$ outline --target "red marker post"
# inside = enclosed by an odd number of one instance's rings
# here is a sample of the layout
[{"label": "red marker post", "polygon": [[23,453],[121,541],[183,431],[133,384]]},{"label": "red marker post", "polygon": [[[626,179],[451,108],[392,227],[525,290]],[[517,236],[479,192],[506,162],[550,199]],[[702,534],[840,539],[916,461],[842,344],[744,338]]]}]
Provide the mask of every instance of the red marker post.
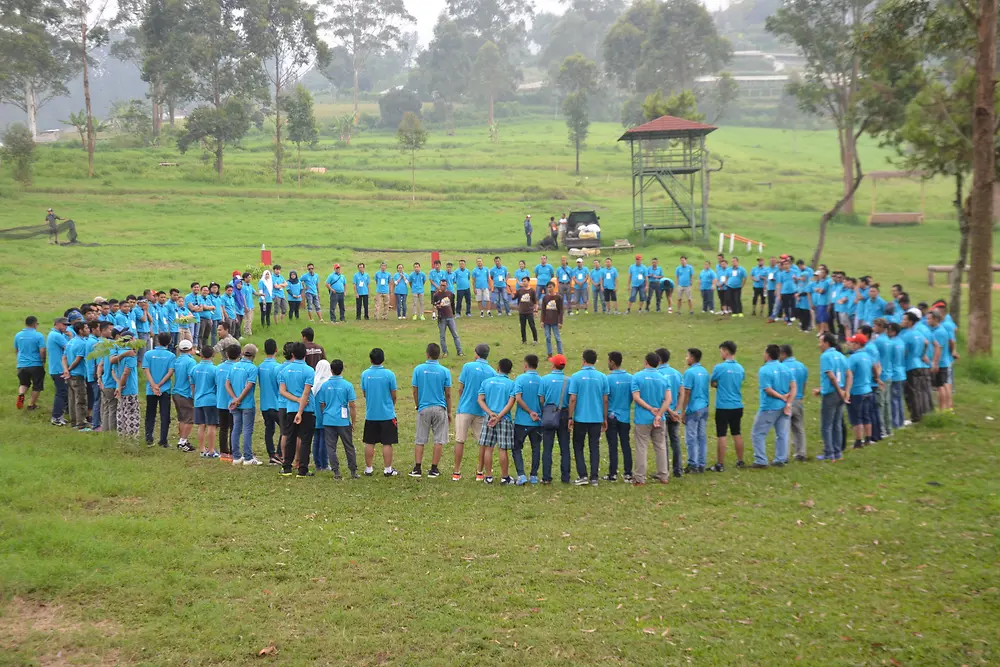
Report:
[{"label": "red marker post", "polygon": [[272,256],[270,250],[266,250],[264,244],[262,244],[261,251],[261,263],[266,266],[270,266],[272,262]]}]

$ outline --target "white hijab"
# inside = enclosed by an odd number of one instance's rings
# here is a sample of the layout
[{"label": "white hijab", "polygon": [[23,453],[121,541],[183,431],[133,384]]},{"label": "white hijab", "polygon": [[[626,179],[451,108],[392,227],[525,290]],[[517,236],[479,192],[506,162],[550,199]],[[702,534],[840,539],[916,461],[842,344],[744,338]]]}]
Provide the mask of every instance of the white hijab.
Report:
[{"label": "white hijab", "polygon": [[317,395],[322,386],[329,380],[332,379],[333,375],[329,361],[325,360],[320,360],[317,364],[314,373],[314,378],[312,386],[312,392],[314,396]]},{"label": "white hijab", "polygon": [[271,296],[273,293],[273,283],[271,274],[269,270],[265,270],[262,275],[261,280],[264,286],[265,290],[265,296]]}]

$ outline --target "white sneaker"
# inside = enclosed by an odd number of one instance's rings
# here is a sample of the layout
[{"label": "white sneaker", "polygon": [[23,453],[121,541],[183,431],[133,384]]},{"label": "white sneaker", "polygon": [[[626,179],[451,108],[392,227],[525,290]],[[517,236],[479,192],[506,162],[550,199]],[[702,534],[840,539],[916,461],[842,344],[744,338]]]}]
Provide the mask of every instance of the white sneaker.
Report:
[{"label": "white sneaker", "polygon": [[904,427],[906,427],[911,426],[913,422],[911,420],[907,419],[905,420],[904,421]]},{"label": "white sneaker", "polygon": [[262,461],[259,460],[255,457],[243,460],[243,465],[248,466],[254,466],[263,465]]},{"label": "white sneaker", "polygon": [[243,463],[243,459],[241,458],[235,458],[234,456],[233,461],[232,460],[233,465],[242,465]]}]

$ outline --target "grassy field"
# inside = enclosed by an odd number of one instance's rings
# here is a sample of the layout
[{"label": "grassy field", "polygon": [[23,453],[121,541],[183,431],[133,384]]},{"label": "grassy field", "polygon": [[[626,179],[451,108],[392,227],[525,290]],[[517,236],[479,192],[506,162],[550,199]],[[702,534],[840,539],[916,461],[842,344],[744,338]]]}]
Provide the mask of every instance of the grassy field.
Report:
[{"label": "grassy field", "polygon": [[[956,415],[935,417],[834,467],[811,462],[776,470],[693,476],[662,487],[492,488],[440,479],[284,480],[272,468],[238,469],[168,451],[52,429],[44,416],[14,410],[14,355],[3,355],[0,470],[0,665],[458,664],[967,665],[998,663],[998,461],[1000,387],[973,380],[964,362],[957,369]],[[599,209],[606,238],[632,238],[627,161],[616,125],[596,125],[577,177],[561,122],[504,124],[499,145],[490,145],[484,129],[434,135],[418,157],[417,201],[410,202],[408,161],[389,134],[362,134],[348,148],[326,139],[302,163],[329,169],[275,187],[266,138],[229,153],[222,183],[196,152],[99,149],[96,179],[86,180],[86,156],[71,144],[43,148],[35,185],[23,192],[1,185],[4,227],[41,223],[47,205],[76,221],[83,246],[53,247],[41,239],[0,243],[0,256],[12,278],[0,283],[0,336],[10,340],[28,313],[46,319],[85,299],[222,278],[256,260],[262,243],[287,270],[314,261],[322,274],[333,264],[427,261],[429,248],[452,260],[520,244],[523,214],[532,212],[539,234],[547,216],[585,207]],[[710,146],[726,163],[712,181],[712,232],[731,231],[763,240],[770,252],[811,253],[817,220],[839,189],[834,135],[726,128],[711,135]],[[818,356],[813,336],[748,318],[733,321],[663,315],[638,318],[581,317],[568,320],[563,339],[574,371],[583,347],[624,352],[628,371],[653,347],[702,347],[711,366],[720,341],[734,339],[751,376],[767,342],[790,342],[817,378]],[[831,227],[825,263],[906,286],[918,301],[947,295],[926,285],[926,264],[952,262],[957,242],[947,181],[927,187],[927,224],[899,231],[841,222]],[[391,321],[320,328],[319,340],[356,383],[372,345],[381,345],[400,380],[400,436],[396,468],[412,466],[413,411],[408,398],[410,372],[437,331],[433,323]],[[521,346],[515,320],[474,320],[459,321],[465,347],[488,341],[493,361],[539,350]],[[715,249],[659,234],[642,251],[672,267],[683,252],[697,264]],[[910,210],[920,198],[917,183],[878,186],[885,209]],[[809,398],[809,452],[818,454],[818,400]],[[256,334],[252,341],[297,339],[298,324]],[[883,169],[886,155],[865,144],[866,169]],[[505,262],[536,261],[537,253],[507,251]],[[756,382],[745,386],[748,412],[757,409]],[[858,195],[858,212],[867,212],[868,185]]]}]

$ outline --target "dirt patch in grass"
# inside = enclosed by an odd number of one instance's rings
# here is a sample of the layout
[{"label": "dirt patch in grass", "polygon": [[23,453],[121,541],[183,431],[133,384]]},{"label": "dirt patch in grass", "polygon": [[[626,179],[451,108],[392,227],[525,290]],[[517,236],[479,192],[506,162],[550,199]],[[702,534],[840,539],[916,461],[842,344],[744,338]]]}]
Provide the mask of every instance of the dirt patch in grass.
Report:
[{"label": "dirt patch in grass", "polygon": [[16,597],[3,606],[0,618],[0,649],[30,664],[36,662],[43,667],[59,667],[71,665],[119,665],[124,664],[117,648],[110,645],[120,630],[119,626],[111,621],[103,620],[95,622],[79,620],[64,606],[32,601]]}]

